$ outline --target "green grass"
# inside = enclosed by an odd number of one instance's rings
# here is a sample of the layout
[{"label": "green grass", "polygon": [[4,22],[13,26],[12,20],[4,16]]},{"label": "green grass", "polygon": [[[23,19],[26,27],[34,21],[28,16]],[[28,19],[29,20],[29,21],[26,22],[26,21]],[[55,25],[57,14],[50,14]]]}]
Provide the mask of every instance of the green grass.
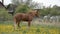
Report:
[{"label": "green grass", "polygon": [[0,34],[60,34],[60,27],[53,26],[47,25],[49,26],[45,25],[31,25],[30,29],[27,29],[27,24],[21,23],[21,28],[16,30],[14,30],[13,26],[13,22],[2,22],[4,23],[0,23]]}]

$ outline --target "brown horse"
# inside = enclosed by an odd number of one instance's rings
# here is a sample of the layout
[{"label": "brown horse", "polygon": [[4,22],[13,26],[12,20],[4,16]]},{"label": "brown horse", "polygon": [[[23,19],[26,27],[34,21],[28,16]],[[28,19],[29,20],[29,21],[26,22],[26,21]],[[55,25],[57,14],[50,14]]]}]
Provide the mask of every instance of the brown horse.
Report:
[{"label": "brown horse", "polygon": [[34,17],[37,16],[38,16],[38,11],[35,10],[34,12],[34,10],[30,12],[25,14],[26,13],[18,13],[15,15],[14,16],[14,28],[15,26],[15,29],[17,24],[19,28],[20,26],[19,27],[20,21],[27,21],[28,23],[28,27],[30,27],[31,22]]}]

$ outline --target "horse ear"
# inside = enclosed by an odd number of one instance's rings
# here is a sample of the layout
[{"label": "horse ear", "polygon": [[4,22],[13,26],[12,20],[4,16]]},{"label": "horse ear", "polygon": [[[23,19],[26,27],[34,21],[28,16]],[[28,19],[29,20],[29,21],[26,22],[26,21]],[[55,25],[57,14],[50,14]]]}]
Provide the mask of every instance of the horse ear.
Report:
[{"label": "horse ear", "polygon": [[37,12],[37,10],[34,10],[34,12]]},{"label": "horse ear", "polygon": [[37,9],[36,11],[35,9],[36,13],[38,13]]}]

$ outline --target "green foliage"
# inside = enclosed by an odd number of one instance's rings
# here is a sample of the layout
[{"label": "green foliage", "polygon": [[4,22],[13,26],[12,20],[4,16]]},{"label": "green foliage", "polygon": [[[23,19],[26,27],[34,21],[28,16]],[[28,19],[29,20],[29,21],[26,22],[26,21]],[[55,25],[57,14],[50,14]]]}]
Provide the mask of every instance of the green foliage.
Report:
[{"label": "green foliage", "polygon": [[16,9],[16,13],[25,13],[29,11],[30,9],[31,8],[26,5],[19,5]]},{"label": "green foliage", "polygon": [[12,3],[18,5],[19,5],[19,0],[11,0]]},{"label": "green foliage", "polygon": [[52,8],[50,7],[41,9],[40,12],[41,14],[39,15],[44,15],[42,16],[50,14],[52,16],[60,15],[60,9],[59,11],[60,7],[58,6],[53,6]]},{"label": "green foliage", "polygon": [[23,31],[23,34],[26,34],[27,32],[27,30]]},{"label": "green foliage", "polygon": [[49,11],[46,9],[41,9],[40,12],[41,14],[39,15],[44,15],[42,16],[47,15],[49,14]]},{"label": "green foliage", "polygon": [[40,32],[40,29],[37,29],[36,32]]},{"label": "green foliage", "polygon": [[8,14],[8,10],[7,12],[4,8],[0,8],[0,20],[6,21],[4,20],[12,19],[12,16]]},{"label": "green foliage", "polygon": [[12,3],[18,6],[16,9],[16,12],[14,13],[25,13],[29,11],[30,10],[32,10],[30,9],[35,7],[38,6],[38,3],[32,2],[32,0],[25,0],[27,1],[23,0],[14,0],[16,1],[12,0]]},{"label": "green foliage", "polygon": [[59,11],[60,7],[56,6],[53,6],[51,9],[50,14],[53,15],[60,15],[60,9]]}]

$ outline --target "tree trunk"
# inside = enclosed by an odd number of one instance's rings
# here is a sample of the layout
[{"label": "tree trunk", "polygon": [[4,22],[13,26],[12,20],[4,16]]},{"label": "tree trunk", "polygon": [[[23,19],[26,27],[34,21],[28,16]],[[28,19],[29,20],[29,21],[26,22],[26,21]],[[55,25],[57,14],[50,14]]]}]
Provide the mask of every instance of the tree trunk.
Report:
[{"label": "tree trunk", "polygon": [[4,4],[4,0],[2,0],[3,5]]}]

